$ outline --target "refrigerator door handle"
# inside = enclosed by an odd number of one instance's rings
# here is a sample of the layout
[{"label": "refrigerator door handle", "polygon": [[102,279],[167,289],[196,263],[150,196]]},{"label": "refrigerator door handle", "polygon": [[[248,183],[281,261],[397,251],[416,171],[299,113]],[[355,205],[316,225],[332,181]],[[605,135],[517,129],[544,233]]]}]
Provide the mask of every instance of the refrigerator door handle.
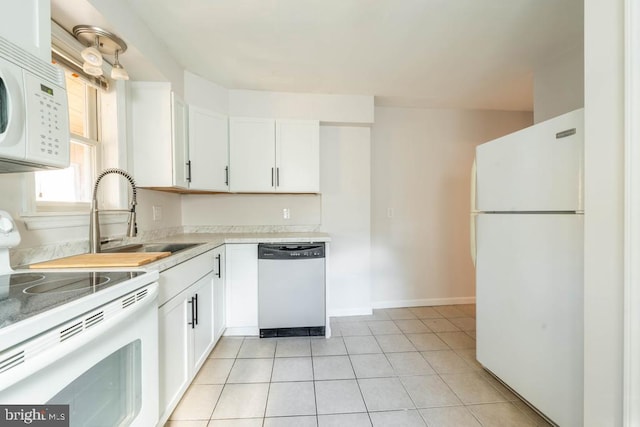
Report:
[{"label": "refrigerator door handle", "polygon": [[471,169],[470,196],[470,207],[471,211],[470,218],[470,253],[471,257],[474,267],[476,267],[476,218],[477,214],[476,205],[476,183],[477,177],[476,164],[476,160],[474,159]]},{"label": "refrigerator door handle", "polygon": [[476,204],[477,188],[477,173],[476,160],[474,159],[471,169],[470,195],[470,206],[471,212],[476,212],[477,208]]},{"label": "refrigerator door handle", "polygon": [[476,267],[477,254],[476,235],[476,223],[477,213],[471,213],[470,216],[470,253],[472,262],[474,267]]}]

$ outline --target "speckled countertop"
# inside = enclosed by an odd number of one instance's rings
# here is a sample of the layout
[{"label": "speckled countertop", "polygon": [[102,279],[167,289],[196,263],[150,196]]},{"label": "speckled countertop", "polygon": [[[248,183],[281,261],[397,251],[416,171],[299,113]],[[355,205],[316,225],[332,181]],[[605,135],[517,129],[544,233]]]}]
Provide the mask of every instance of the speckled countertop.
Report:
[{"label": "speckled countertop", "polygon": [[[160,260],[134,268],[108,268],[108,270],[152,270],[163,271],[223,244],[278,243],[313,242],[327,242],[331,240],[329,234],[323,232],[305,231],[288,232],[211,232],[174,233],[168,236],[152,238],[135,238],[130,241],[123,241],[110,247],[139,243],[201,243],[200,245],[181,251]],[[25,250],[21,257],[16,257],[18,262],[11,262],[16,270],[20,271],[28,268],[29,264],[83,253],[87,253],[86,241],[73,245],[63,245],[59,248],[49,247],[42,251],[34,250]],[[89,268],[79,270],[102,271],[107,269]]]}]

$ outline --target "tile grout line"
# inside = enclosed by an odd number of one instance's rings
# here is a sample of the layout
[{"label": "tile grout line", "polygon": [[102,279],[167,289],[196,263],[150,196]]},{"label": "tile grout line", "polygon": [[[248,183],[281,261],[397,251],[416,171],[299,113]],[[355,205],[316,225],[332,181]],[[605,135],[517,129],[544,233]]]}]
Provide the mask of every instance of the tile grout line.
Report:
[{"label": "tile grout line", "polygon": [[[352,370],[354,374],[354,378],[362,399],[364,406],[366,410],[367,416],[371,425],[373,426],[373,419],[371,418],[371,414],[360,385],[359,381],[355,372],[355,368],[353,367],[353,363],[351,359],[351,354],[350,354],[347,349],[347,356]],[[345,350],[346,348],[346,343],[345,345]],[[366,327],[370,329],[368,326]]]},{"label": "tile grout line", "polygon": [[319,424],[318,411],[318,402],[316,389],[316,385],[314,365],[314,358],[312,352],[312,348],[311,340],[309,340],[309,352],[311,363],[312,384],[313,388],[315,407],[315,412],[316,426],[320,425]]},{"label": "tile grout line", "polygon": [[265,402],[265,407],[263,415],[262,426],[264,427],[266,420],[267,411],[269,400],[272,382],[273,378],[273,374],[275,366],[275,362],[278,342],[276,340],[275,343],[273,354],[272,364],[267,391],[267,398]]}]

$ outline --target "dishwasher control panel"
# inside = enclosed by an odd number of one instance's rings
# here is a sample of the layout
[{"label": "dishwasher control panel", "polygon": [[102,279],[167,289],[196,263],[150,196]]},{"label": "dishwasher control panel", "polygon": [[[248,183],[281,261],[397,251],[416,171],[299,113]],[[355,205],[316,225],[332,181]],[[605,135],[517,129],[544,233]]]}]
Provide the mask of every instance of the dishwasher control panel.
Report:
[{"label": "dishwasher control panel", "polygon": [[290,259],[302,259],[325,258],[325,243],[295,244],[258,244],[258,259],[271,259],[275,260]]}]

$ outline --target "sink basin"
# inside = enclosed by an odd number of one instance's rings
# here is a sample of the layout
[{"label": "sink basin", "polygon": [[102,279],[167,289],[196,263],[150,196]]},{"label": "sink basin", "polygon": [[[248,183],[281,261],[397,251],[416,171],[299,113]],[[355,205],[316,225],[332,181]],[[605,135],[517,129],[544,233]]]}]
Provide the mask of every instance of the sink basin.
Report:
[{"label": "sink basin", "polygon": [[174,253],[194,247],[202,243],[148,243],[146,244],[135,244],[117,247],[103,250],[102,252],[109,253],[117,253],[140,252],[169,252]]}]

